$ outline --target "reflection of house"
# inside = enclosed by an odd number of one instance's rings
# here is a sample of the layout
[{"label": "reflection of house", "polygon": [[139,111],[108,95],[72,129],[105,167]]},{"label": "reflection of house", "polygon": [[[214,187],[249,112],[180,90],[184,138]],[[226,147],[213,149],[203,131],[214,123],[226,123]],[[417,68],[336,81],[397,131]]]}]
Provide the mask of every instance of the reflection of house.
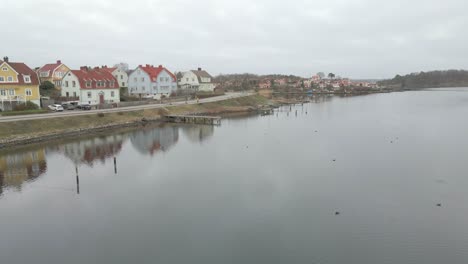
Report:
[{"label": "reflection of house", "polygon": [[201,142],[207,139],[213,135],[214,133],[214,126],[204,125],[189,125],[185,126],[180,127],[184,133],[189,140],[195,142]]},{"label": "reflection of house", "polygon": [[26,64],[18,62],[10,62],[7,56],[0,60],[0,98],[1,102],[0,107],[1,110],[11,110],[16,105],[29,101],[39,106],[40,104],[39,97],[40,99],[39,88],[39,80],[37,74],[30,68]]},{"label": "reflection of house", "polygon": [[59,89],[61,88],[61,83],[62,79],[65,75],[70,69],[64,64],[59,60],[56,61],[58,62],[50,64],[47,64],[40,68],[37,72],[41,83],[48,81],[52,83]]},{"label": "reflection of house", "polygon": [[112,158],[120,152],[122,148],[122,144],[124,140],[124,136],[118,135],[113,135],[115,136],[98,137],[86,140],[81,140],[77,142],[70,143],[61,145],[58,151],[63,152],[63,154],[71,160],[76,164],[86,164],[92,166],[95,161],[100,161],[104,163],[106,159]]},{"label": "reflection of house", "polygon": [[23,152],[12,154],[8,154],[0,157],[0,195],[4,188],[13,188],[20,190],[23,183],[35,179],[45,173],[47,169],[47,165],[45,157],[45,153],[44,149],[40,149],[35,151]]},{"label": "reflection of house", "polygon": [[167,151],[174,145],[178,142],[179,135],[178,132],[178,128],[174,126],[164,126],[162,127],[155,127],[138,131],[130,135],[130,139],[132,144],[140,153],[153,155],[155,153],[159,151]]},{"label": "reflection of house", "polygon": [[119,84],[116,78],[108,71],[97,68],[91,69],[84,66],[77,70],[72,70],[68,72],[62,80],[62,87],[61,94],[65,97],[79,97],[80,102],[94,105],[108,103],[120,102],[120,93]]}]

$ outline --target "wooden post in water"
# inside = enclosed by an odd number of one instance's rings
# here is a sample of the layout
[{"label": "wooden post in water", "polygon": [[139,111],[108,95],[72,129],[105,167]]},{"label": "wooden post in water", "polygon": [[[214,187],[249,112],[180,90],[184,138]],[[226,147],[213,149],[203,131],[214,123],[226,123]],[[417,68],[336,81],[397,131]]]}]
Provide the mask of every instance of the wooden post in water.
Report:
[{"label": "wooden post in water", "polygon": [[114,162],[114,171],[116,175],[117,173],[116,159],[116,157],[113,158]]},{"label": "wooden post in water", "polygon": [[81,194],[80,193],[79,178],[78,169],[77,165],[75,165],[76,177],[76,178],[77,194]]}]

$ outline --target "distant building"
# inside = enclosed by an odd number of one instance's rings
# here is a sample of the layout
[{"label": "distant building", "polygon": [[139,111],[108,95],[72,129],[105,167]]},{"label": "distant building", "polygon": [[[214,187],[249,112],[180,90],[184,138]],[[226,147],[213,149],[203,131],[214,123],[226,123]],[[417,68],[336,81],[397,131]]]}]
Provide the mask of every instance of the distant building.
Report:
[{"label": "distant building", "polygon": [[213,92],[215,87],[215,85],[212,81],[213,77],[207,72],[206,71],[201,69],[201,68],[196,69],[198,70],[192,70],[184,73],[180,80],[179,85],[184,89],[188,89],[198,91],[202,91]]},{"label": "distant building", "polygon": [[153,65],[146,64],[146,66],[139,65],[129,76],[128,86],[130,95],[142,97],[151,97],[156,99],[160,99],[163,95],[167,97],[177,90],[177,85],[176,76],[171,72],[160,64],[158,67],[151,66]]},{"label": "distant building", "polygon": [[86,103],[93,105],[108,103],[120,102],[120,89],[117,80],[109,71],[96,68],[92,69],[87,67],[80,67],[80,70],[72,70],[68,72],[62,80],[62,86],[61,95],[64,97],[79,97],[79,101],[82,103]]},{"label": "distant building", "polygon": [[259,89],[270,89],[271,87],[271,81],[269,80],[263,80],[259,82],[258,85]]},{"label": "distant building", "polygon": [[3,111],[13,109],[15,105],[30,101],[39,106],[40,106],[40,101],[39,80],[36,72],[35,72],[25,64],[20,62],[10,62],[8,57],[4,57],[0,62],[0,109]]},{"label": "distant building", "polygon": [[41,83],[48,81],[54,84],[57,89],[61,89],[62,85],[61,82],[66,73],[71,70],[66,66],[66,65],[61,62],[61,60],[57,60],[56,63],[47,64],[38,69],[37,72],[38,75]]},{"label": "distant building", "polygon": [[102,66],[100,70],[107,71],[113,75],[116,79],[120,88],[127,87],[128,83],[128,75],[124,70],[117,67],[112,67]]}]

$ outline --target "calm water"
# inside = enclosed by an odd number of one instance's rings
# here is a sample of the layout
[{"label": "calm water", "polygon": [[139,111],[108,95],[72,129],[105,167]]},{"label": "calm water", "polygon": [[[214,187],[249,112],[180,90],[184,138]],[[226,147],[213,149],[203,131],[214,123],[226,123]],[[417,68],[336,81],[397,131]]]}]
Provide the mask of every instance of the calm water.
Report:
[{"label": "calm water", "polygon": [[[273,115],[223,120],[221,127],[181,125],[155,126],[135,131],[33,147],[0,153],[0,263],[205,263],[339,263],[414,263],[419,264],[468,263],[468,89],[450,89],[373,95],[347,98],[317,98],[314,102],[300,106],[282,108]],[[75,167],[80,175],[78,187]],[[113,158],[117,160],[116,173]]]}]

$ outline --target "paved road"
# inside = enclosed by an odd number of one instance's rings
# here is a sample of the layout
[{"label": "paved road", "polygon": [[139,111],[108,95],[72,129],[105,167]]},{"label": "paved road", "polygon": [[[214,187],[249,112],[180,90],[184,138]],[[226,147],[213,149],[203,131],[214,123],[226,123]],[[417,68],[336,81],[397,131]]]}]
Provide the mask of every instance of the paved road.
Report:
[{"label": "paved road", "polygon": [[[159,108],[176,106],[179,105],[186,105],[185,101],[180,102],[175,102],[167,104],[150,104],[135,106],[124,107],[108,109],[83,111],[81,110],[68,111],[60,112],[56,113],[54,112],[46,114],[39,114],[18,116],[14,116],[0,117],[0,123],[9,122],[31,120],[40,119],[57,118],[61,118],[65,117],[86,115],[100,113],[104,113],[125,112]],[[220,96],[203,99],[199,99],[199,103],[206,103],[220,101],[253,95],[255,93],[228,93],[224,95]],[[197,104],[197,100],[191,100],[186,103],[189,104]]]}]

